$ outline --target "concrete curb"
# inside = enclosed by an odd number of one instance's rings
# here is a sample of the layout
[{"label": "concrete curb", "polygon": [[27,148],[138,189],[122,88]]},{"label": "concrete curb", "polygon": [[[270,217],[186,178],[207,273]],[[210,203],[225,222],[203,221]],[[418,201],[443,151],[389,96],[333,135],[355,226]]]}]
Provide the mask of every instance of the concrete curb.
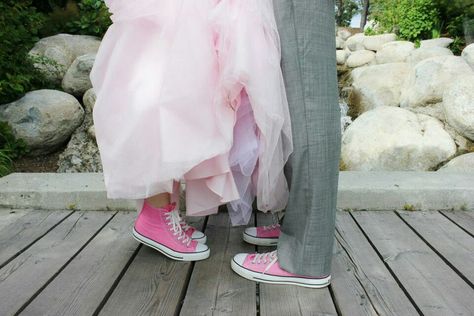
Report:
[{"label": "concrete curb", "polygon": [[[392,210],[399,209],[422,210],[465,210],[474,211],[474,172],[434,172],[400,171],[366,172],[362,171],[340,171],[337,208],[342,209],[365,210]],[[135,200],[107,199],[105,187],[102,173],[13,173],[0,179],[0,207],[17,208],[95,210],[135,210],[137,205]]]}]

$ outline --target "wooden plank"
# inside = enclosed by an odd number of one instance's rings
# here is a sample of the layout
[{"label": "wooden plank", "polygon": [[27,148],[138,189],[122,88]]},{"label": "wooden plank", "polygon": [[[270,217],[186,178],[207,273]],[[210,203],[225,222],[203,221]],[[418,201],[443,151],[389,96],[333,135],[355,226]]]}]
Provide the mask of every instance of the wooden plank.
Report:
[{"label": "wooden plank", "polygon": [[67,218],[20,255],[3,267],[0,271],[0,315],[10,315],[16,312],[61,269],[105,223],[112,216],[113,212],[76,212]]},{"label": "wooden plank", "polygon": [[474,290],[413,232],[393,211],[358,211],[352,213],[356,220],[373,243],[384,260],[395,274],[422,313],[432,315],[470,315],[474,309]]},{"label": "wooden plank", "polygon": [[17,255],[46,233],[53,227],[60,222],[73,211],[65,210],[50,211],[30,209],[26,210],[4,209],[0,213],[0,217],[2,224],[0,228],[0,268],[4,265],[13,257]]},{"label": "wooden plank", "polygon": [[[359,229],[353,219],[348,212],[337,212],[336,221],[336,239],[346,255],[345,262],[350,261],[352,266],[350,270],[353,276],[362,286],[368,298],[379,315],[402,315],[406,316],[419,314],[413,305],[400,287],[376,252]],[[335,290],[335,295],[339,304],[339,308],[344,315],[351,315],[355,302],[347,297],[354,294],[341,286]],[[339,291],[343,290],[344,294]]]},{"label": "wooden plank", "polygon": [[428,211],[424,212],[398,211],[401,217],[421,235],[430,245],[433,248],[440,253],[443,258],[452,264],[456,269],[461,274],[471,282],[471,285],[474,284],[474,238],[438,212]]},{"label": "wooden plank", "polygon": [[461,227],[466,231],[473,236],[474,236],[474,212],[472,211],[439,211],[443,214],[449,218],[454,222]]},{"label": "wooden plank", "polygon": [[256,283],[245,279],[241,277],[231,270],[231,258],[236,254],[242,252],[255,252],[255,247],[245,243],[242,239],[242,232],[246,226],[231,227],[229,217],[227,211],[220,211],[218,215],[210,216],[206,228],[206,234],[208,237],[208,244],[211,250],[211,254],[210,258],[195,263],[185,298],[180,315],[247,315],[256,315]]},{"label": "wooden plank", "polygon": [[[181,262],[170,259],[151,248],[146,246],[141,246],[140,250],[102,309],[99,315],[123,316],[134,315],[174,315],[180,303],[182,293],[187,285],[187,277],[191,270],[192,266],[192,262]],[[205,217],[189,218],[188,222],[202,231]]]},{"label": "wooden plank", "polygon": [[[290,285],[278,285],[259,283],[260,307],[260,315],[338,315],[329,291],[328,287],[317,289],[313,289]],[[257,212],[257,220],[256,222],[258,226],[274,224],[270,213]],[[274,250],[277,247],[267,247],[257,246],[258,252],[265,252]]]},{"label": "wooden plank", "polygon": [[93,315],[126,265],[137,249],[140,244],[131,237],[131,231],[136,211],[119,211],[111,220],[69,264],[61,272],[23,311],[20,315]]}]

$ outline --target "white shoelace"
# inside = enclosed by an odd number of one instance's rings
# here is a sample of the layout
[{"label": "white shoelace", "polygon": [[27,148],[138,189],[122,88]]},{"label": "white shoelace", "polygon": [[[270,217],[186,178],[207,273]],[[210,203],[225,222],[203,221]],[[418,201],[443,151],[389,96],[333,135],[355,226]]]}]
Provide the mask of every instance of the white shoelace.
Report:
[{"label": "white shoelace", "polygon": [[269,225],[263,226],[264,231],[265,230],[271,230],[275,229],[280,226],[278,223],[276,224]]},{"label": "white shoelace", "polygon": [[271,251],[273,252],[259,253],[255,254],[255,256],[251,261],[252,264],[261,264],[261,263],[265,264],[269,263],[262,273],[263,274],[265,274],[278,259],[277,252],[277,250]]},{"label": "white shoelace", "polygon": [[181,218],[178,210],[174,210],[166,214],[166,218],[168,226],[173,226],[169,228],[171,232],[172,231],[174,236],[177,236],[177,240],[179,240],[184,244],[186,244],[186,246],[189,246],[191,242],[191,238],[185,234],[185,232],[181,226],[180,224]]},{"label": "white shoelace", "polygon": [[179,218],[180,216],[180,220],[179,222],[182,228],[185,232],[192,227],[186,223],[188,222],[186,222],[184,217],[183,217],[178,213]]},{"label": "white shoelace", "polygon": [[277,228],[280,227],[278,216],[276,214],[272,213],[273,224],[269,225],[267,225],[263,226],[263,229],[266,230],[272,230]]}]

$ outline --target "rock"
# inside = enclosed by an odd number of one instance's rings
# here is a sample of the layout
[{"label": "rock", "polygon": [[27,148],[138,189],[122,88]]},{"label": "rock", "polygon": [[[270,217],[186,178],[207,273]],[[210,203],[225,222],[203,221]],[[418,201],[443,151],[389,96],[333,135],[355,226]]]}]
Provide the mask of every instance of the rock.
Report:
[{"label": "rock", "polygon": [[94,125],[93,125],[89,127],[87,131],[88,135],[92,138],[94,139],[96,138],[95,129]]},{"label": "rock", "polygon": [[431,170],[444,161],[451,158],[456,153],[456,146],[453,140],[443,128],[443,124],[438,120],[429,116],[415,113],[398,107],[381,106],[362,114],[347,128],[342,137],[342,145],[341,158],[347,170],[375,171],[390,170],[415,170],[426,171]]},{"label": "rock", "polygon": [[447,85],[454,81],[458,81],[459,76],[464,74],[468,75],[474,73],[464,59],[459,56],[439,56],[426,59],[420,62],[412,69],[408,78],[402,90],[400,107],[407,107],[425,106],[436,103],[442,102],[443,93]]},{"label": "rock", "polygon": [[461,55],[471,67],[473,70],[474,68],[474,43],[469,45],[464,48]]},{"label": "rock", "polygon": [[345,41],[351,36],[352,36],[352,33],[348,30],[343,28],[339,28],[337,31],[337,37],[338,37]]},{"label": "rock", "polygon": [[36,56],[41,58],[45,58],[57,64],[57,66],[44,64],[45,63],[35,63],[35,66],[43,72],[49,80],[58,83],[60,83],[68,68],[77,57],[83,55],[97,52],[101,42],[100,38],[94,36],[84,35],[58,34],[57,35],[46,37],[39,40],[29,52],[30,56]]},{"label": "rock", "polygon": [[437,46],[433,47],[427,48],[420,48],[413,50],[407,59],[407,62],[413,66],[414,66],[421,61],[426,59],[429,58],[439,56],[452,56],[454,55],[452,51],[450,49]]},{"label": "rock", "polygon": [[374,63],[375,57],[375,53],[371,51],[367,50],[359,50],[349,54],[351,55],[347,58],[346,65],[349,67],[353,68]]},{"label": "rock", "polygon": [[0,120],[9,122],[16,137],[24,139],[31,149],[30,155],[40,155],[49,153],[54,151],[64,144],[74,131],[82,122],[84,118],[84,111],[81,105],[76,98],[64,92],[55,90],[44,89],[27,92],[24,97],[14,102],[4,105],[0,107]]},{"label": "rock", "polygon": [[59,155],[58,168],[57,172],[102,172],[102,166],[100,158],[100,154],[95,139],[95,129],[94,129],[92,112],[96,96],[93,89],[89,89],[83,96],[83,100],[85,111],[85,117],[83,122],[80,127],[75,130],[64,152]]},{"label": "rock", "polygon": [[440,172],[450,172],[455,171],[474,172],[474,153],[468,153],[455,157],[436,171]]},{"label": "rock", "polygon": [[348,54],[346,50],[336,50],[336,54],[337,64],[339,65],[343,65],[345,64],[347,59],[350,54]]},{"label": "rock", "polygon": [[94,105],[96,100],[96,96],[95,92],[93,88],[92,88],[88,90],[87,90],[83,96],[83,102],[86,112],[91,113],[92,113]]},{"label": "rock", "polygon": [[377,51],[376,56],[376,60],[378,64],[400,62],[405,62],[410,54],[415,48],[414,43],[407,41],[393,41],[382,45],[382,47]]},{"label": "rock", "polygon": [[344,49],[345,45],[345,41],[338,37],[336,37],[336,49]]},{"label": "rock", "polygon": [[83,95],[85,91],[86,91],[92,87],[89,75],[94,63],[95,58],[97,54],[88,54],[77,57],[67,71],[62,81],[62,87],[64,91],[79,97]]},{"label": "rock", "polygon": [[421,48],[442,47],[447,48],[454,40],[450,38],[435,38],[437,39],[422,40],[420,43],[420,48]]},{"label": "rock", "polygon": [[357,33],[357,34],[350,36],[346,41],[346,47],[352,51],[363,50],[365,50],[365,47],[363,42],[365,37],[366,36],[362,33]]},{"label": "rock", "polygon": [[399,106],[400,101],[401,89],[403,83],[407,78],[411,68],[405,63],[387,63],[389,64],[373,65],[355,69],[352,72],[353,83],[352,84],[353,89],[352,93],[359,95],[354,99],[359,100],[360,104],[358,106],[362,112],[372,109],[379,106]]},{"label": "rock", "polygon": [[466,76],[458,77],[456,81],[447,86],[443,94],[443,107],[447,123],[463,136],[474,141],[474,73],[470,76]]},{"label": "rock", "polygon": [[386,33],[388,34],[383,34],[367,36],[364,37],[363,42],[365,49],[375,51],[379,51],[377,50],[381,49],[382,45],[386,43],[396,41],[396,34],[392,33]]}]

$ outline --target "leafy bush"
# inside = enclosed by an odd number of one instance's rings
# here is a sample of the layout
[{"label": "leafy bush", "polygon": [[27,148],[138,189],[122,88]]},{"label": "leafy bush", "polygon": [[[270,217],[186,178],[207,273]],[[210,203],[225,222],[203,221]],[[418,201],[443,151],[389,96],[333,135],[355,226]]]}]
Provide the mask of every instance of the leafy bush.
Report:
[{"label": "leafy bush", "polygon": [[20,157],[30,151],[23,139],[16,139],[13,134],[10,125],[5,122],[0,122],[0,177],[6,175],[10,172],[12,168],[12,164],[13,160]]},{"label": "leafy bush", "polygon": [[31,6],[31,1],[25,0],[3,0],[0,4],[0,41],[2,45],[0,52],[0,104],[11,102],[28,91],[37,89],[48,84],[43,75],[33,67],[33,60],[27,53],[38,39],[38,31],[44,21],[44,17]]},{"label": "leafy bush", "polygon": [[440,13],[436,5],[430,0],[376,0],[372,6],[370,15],[377,23],[379,27],[378,32],[395,32],[402,39],[414,41],[421,39],[432,38],[434,35],[439,37],[440,31]]},{"label": "leafy bush", "polygon": [[44,5],[44,1],[39,1],[38,6],[43,2],[41,9],[47,15],[47,20],[44,26],[40,31],[42,36],[47,36],[59,33],[79,34],[92,35],[102,37],[112,22],[110,19],[110,14],[103,0],[83,0],[79,1],[67,0],[58,0],[54,1],[48,1],[50,5]]}]

